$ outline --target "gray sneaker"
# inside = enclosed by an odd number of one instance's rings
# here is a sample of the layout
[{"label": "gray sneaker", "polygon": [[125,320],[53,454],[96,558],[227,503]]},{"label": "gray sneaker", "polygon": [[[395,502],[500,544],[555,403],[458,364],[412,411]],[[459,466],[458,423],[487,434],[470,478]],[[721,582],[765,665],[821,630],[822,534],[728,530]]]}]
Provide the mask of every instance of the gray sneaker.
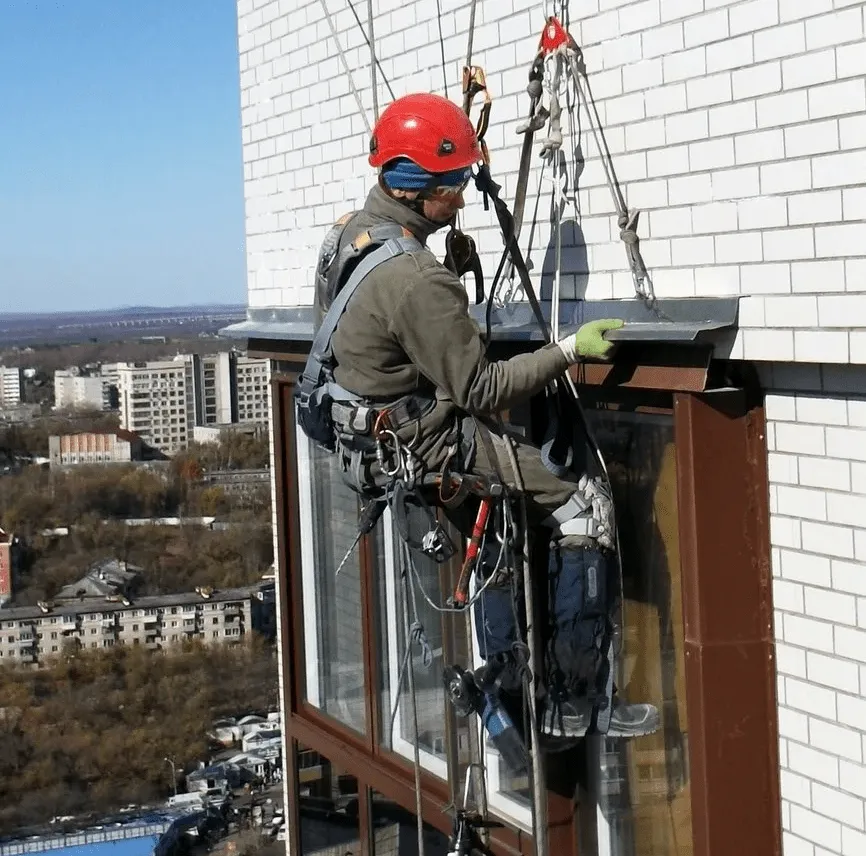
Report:
[{"label": "gray sneaker", "polygon": [[615,699],[609,727],[605,736],[609,738],[624,738],[644,736],[651,734],[658,730],[660,723],[659,711],[655,706],[646,703],[628,704]]}]

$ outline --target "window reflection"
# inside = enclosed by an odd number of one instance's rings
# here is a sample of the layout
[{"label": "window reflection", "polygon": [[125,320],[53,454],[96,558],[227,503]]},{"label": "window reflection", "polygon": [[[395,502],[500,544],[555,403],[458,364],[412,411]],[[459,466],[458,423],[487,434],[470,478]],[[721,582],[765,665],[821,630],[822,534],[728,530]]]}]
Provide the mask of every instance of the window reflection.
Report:
[{"label": "window reflection", "polygon": [[669,415],[629,412],[621,409],[592,411],[588,414],[609,468],[617,506],[624,579],[624,627],[618,684],[622,697],[629,701],[650,701],[659,707],[663,725],[656,734],[629,741],[601,740],[600,758],[590,756],[590,772],[595,774],[599,814],[599,851],[622,856],[689,856],[693,853],[690,792],[687,765],[688,726],[685,693],[683,634],[675,453],[673,418]]},{"label": "window reflection", "polygon": [[[419,853],[416,816],[376,791],[372,791],[371,802],[371,822],[374,838],[374,856],[415,856]],[[423,827],[424,853],[428,856],[446,856],[450,853],[449,837],[425,823]]]},{"label": "window reflection", "polygon": [[359,550],[354,549],[337,577],[336,570],[357,536],[358,498],[342,480],[335,456],[316,448],[299,430],[298,435],[298,471],[302,542],[302,569],[305,637],[306,694],[309,701],[344,724],[360,732],[365,731],[365,713],[360,568]]},{"label": "window reflection", "polygon": [[[448,568],[414,551],[412,557],[417,574],[409,594],[409,622],[423,629],[427,650],[426,660],[417,644],[412,645],[419,746],[422,766],[444,779],[448,778],[449,761],[458,768],[458,782],[462,780],[470,758],[470,720],[456,718],[444,695],[443,670],[447,665],[467,663],[466,618],[437,612],[426,598],[441,607],[445,602],[449,587]],[[380,699],[382,744],[412,760],[415,741],[407,664],[401,681],[400,676],[406,653],[407,631],[402,618],[403,591],[401,576],[404,560],[403,541],[392,525],[390,513],[383,518],[382,536],[377,538],[378,567],[376,603],[379,611]],[[426,518],[421,511],[408,515],[412,537],[419,540],[428,527]],[[449,743],[452,726],[455,730],[453,740]]]},{"label": "window reflection", "polygon": [[324,856],[361,856],[359,803],[357,779],[347,774],[319,753],[299,744],[297,757],[299,798],[298,811],[301,852],[305,856],[320,854]]}]

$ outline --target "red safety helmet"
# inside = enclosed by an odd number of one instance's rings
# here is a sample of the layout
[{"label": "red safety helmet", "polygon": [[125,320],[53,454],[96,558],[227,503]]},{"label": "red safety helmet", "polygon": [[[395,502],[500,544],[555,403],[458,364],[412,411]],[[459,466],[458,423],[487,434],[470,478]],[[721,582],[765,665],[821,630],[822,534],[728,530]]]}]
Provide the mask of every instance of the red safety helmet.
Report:
[{"label": "red safety helmet", "polygon": [[392,160],[403,157],[408,158],[428,173],[441,173],[470,166],[482,160],[482,154],[472,122],[459,107],[446,98],[431,93],[418,93],[404,96],[394,101],[383,112],[371,136],[369,164],[376,169]]}]

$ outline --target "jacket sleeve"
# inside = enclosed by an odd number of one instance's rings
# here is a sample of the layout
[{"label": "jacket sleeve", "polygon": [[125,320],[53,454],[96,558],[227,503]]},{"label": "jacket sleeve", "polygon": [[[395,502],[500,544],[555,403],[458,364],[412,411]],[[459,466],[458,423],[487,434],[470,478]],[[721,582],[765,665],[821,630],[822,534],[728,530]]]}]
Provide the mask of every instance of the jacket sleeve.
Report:
[{"label": "jacket sleeve", "polygon": [[489,361],[485,355],[485,347],[477,325],[468,313],[468,299],[459,279],[437,262],[435,266],[423,267],[408,282],[391,318],[390,330],[419,371],[461,408],[473,415],[485,415],[507,409],[529,398],[567,369],[568,363],[560,348],[554,344],[501,361]]}]

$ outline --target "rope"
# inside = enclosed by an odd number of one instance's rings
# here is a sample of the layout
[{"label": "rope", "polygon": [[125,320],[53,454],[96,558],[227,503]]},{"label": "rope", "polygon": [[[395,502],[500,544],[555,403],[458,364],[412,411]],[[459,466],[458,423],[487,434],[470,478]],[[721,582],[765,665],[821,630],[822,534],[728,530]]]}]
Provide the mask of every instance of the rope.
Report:
[{"label": "rope", "polygon": [[408,614],[404,619],[404,625],[407,629],[407,644],[401,664],[390,718],[389,737],[393,740],[393,732],[407,670],[410,664],[412,651],[412,643],[418,645],[421,650],[421,660],[425,671],[429,671],[433,663],[433,653],[423,625],[419,620],[417,605],[412,578],[407,575],[407,569],[416,570],[408,545],[404,542],[400,543],[405,552],[402,558],[401,580],[405,583],[407,579],[409,587],[407,596],[411,596],[412,612],[412,619],[410,624]]},{"label": "rope", "polygon": [[570,69],[579,102],[583,102],[590,120],[590,129],[601,160],[607,185],[614,203],[620,235],[625,247],[636,295],[659,317],[671,321],[657,308],[653,282],[640,251],[637,225],[640,211],[628,209],[613,163],[613,158],[606,140],[600,115],[592,91],[581,49],[577,48],[569,51]]},{"label": "rope", "polygon": [[[353,3],[352,0],[346,0],[347,3],[355,19],[357,25],[367,45],[371,52],[375,66],[385,85],[393,102],[396,98],[390,83],[378,59],[375,54],[374,43],[372,36],[372,25],[370,29],[369,37]],[[372,0],[368,1],[372,4]]]},{"label": "rope", "polygon": [[473,55],[474,43],[474,35],[476,18],[477,0],[472,0],[470,11],[470,16],[468,34],[466,66],[467,68],[471,68]]},{"label": "rope", "polygon": [[370,52],[370,72],[374,120],[378,123],[379,115],[377,65],[375,50],[373,0],[368,0],[367,9],[368,37],[368,44]]},{"label": "rope", "polygon": [[445,97],[449,98],[449,93],[448,78],[445,51],[445,45],[442,24],[442,15],[441,0],[436,0],[437,14],[438,34],[441,58],[441,67],[443,79]]},{"label": "rope", "polygon": [[348,79],[350,89],[355,100],[368,134],[372,134],[372,127],[367,116],[360,94],[356,86],[344,51],[341,45],[332,17],[328,8],[326,0],[319,0],[327,21],[332,37]]},{"label": "rope", "polygon": [[[418,847],[418,856],[425,856],[425,852],[423,828],[420,751],[414,666],[410,656],[408,662],[409,689],[413,730],[415,794]],[[403,592],[403,616],[404,626],[408,626],[409,618],[409,586],[405,563],[401,577]],[[403,543],[404,553],[408,558],[409,546]],[[407,653],[411,649],[407,644]]]},{"label": "rope", "polygon": [[529,663],[529,676],[533,681],[523,690],[527,697],[532,736],[530,753],[531,763],[531,782],[533,797],[532,825],[534,845],[536,856],[548,856],[547,827],[547,801],[544,785],[543,759],[540,751],[538,725],[534,683],[539,657],[533,585],[531,575],[528,514],[524,483],[511,438],[507,433],[502,432],[517,492],[520,498],[521,516],[521,529],[523,533],[523,576]]}]

